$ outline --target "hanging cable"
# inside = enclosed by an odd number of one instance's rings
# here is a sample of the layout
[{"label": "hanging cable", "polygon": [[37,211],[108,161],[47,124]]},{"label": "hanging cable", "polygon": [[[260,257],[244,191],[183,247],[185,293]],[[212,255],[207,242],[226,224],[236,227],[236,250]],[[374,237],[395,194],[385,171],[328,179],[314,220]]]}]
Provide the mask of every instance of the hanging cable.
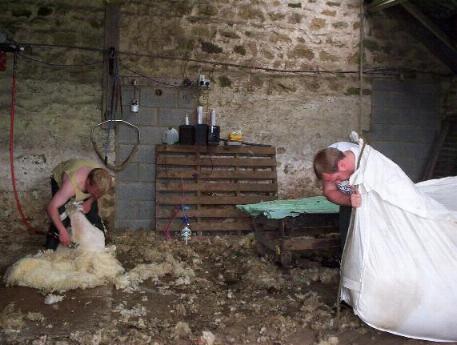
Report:
[{"label": "hanging cable", "polygon": [[[94,150],[99,158],[104,162],[105,166],[114,171],[118,172],[124,169],[129,161],[137,151],[140,140],[140,133],[138,127],[126,121],[122,120],[123,116],[122,88],[119,70],[118,56],[114,48],[110,48],[109,53],[109,72],[112,77],[110,107],[106,113],[105,120],[92,128],[90,137]],[[120,163],[116,165],[108,162],[108,155],[111,138],[111,132],[114,128],[115,125],[124,125],[135,131],[136,135],[136,141],[126,159]],[[104,155],[101,154],[98,149],[95,138],[95,131],[97,127],[107,130],[104,145]],[[116,114],[120,108],[120,119],[116,119]]]},{"label": "hanging cable", "polygon": [[164,82],[152,77],[148,76],[144,74],[134,70],[130,68],[126,65],[122,63],[120,63],[120,66],[126,70],[136,75],[159,84],[170,87],[182,87],[182,85],[177,85]]},{"label": "hanging cable", "polygon": [[89,67],[98,66],[104,63],[103,62],[103,61],[79,64],[59,64],[51,63],[26,55],[20,52],[19,57],[36,62],[42,64],[49,66],[56,67],[64,68],[67,67]]},{"label": "hanging cable", "polygon": [[118,69],[118,61],[116,53],[113,47],[109,51],[109,58],[111,70],[113,76],[112,80],[111,95],[110,104],[110,108],[108,112],[107,123],[108,127],[105,139],[104,148],[104,164],[108,166],[108,154],[110,141],[110,137],[111,131],[113,127],[113,121],[115,117],[115,106],[117,109],[117,97],[116,97],[118,89],[118,80],[119,76]]},{"label": "hanging cable", "polygon": [[365,32],[364,34],[365,27],[364,23],[365,19],[365,15],[364,0],[360,0],[360,17],[359,50],[359,113],[357,117],[357,127],[358,133],[362,133],[362,129],[363,125],[362,126],[363,112],[363,98],[364,76],[364,56],[365,58],[364,51],[364,46]]},{"label": "hanging cable", "polygon": [[13,57],[12,79],[11,86],[11,101],[10,120],[9,143],[10,172],[11,176],[13,191],[17,209],[19,213],[22,222],[30,233],[40,234],[44,234],[44,232],[37,229],[32,226],[26,217],[23,211],[19,198],[16,185],[16,181],[14,163],[14,123],[15,119],[16,97],[16,83],[17,61],[17,52],[14,52]]},{"label": "hanging cable", "polygon": [[[318,69],[282,69],[250,65],[246,65],[234,63],[218,61],[195,59],[186,57],[139,53],[130,51],[119,51],[119,55],[138,57],[143,57],[151,59],[157,59],[177,61],[192,62],[200,64],[207,64],[215,66],[230,67],[240,69],[246,69],[262,71],[266,72],[284,74],[319,75],[327,74],[340,75],[344,74],[353,75],[357,75],[361,72],[358,70],[325,70],[317,68]],[[380,69],[375,67],[373,68],[364,69],[363,73],[369,75],[383,75],[387,76],[398,75],[402,73],[406,70],[420,74],[436,75],[442,77],[452,77],[453,75],[449,73],[441,73],[432,71],[397,68]],[[53,48],[59,48],[72,49],[95,52],[103,52],[106,50],[99,48],[65,45],[46,44],[34,43],[19,43],[23,46]],[[140,73],[131,71],[135,73],[141,76]],[[150,79],[154,78],[146,77]]]}]

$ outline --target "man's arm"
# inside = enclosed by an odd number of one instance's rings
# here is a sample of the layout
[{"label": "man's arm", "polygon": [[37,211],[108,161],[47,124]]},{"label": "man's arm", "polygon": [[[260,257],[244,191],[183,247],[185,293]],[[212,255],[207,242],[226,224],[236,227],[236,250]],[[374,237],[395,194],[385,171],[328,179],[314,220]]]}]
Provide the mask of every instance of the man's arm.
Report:
[{"label": "man's arm", "polygon": [[95,201],[95,198],[92,196],[90,197],[84,201],[82,205],[83,213],[86,214],[91,210],[93,202]]},{"label": "man's arm", "polygon": [[326,198],[333,203],[345,206],[351,206],[351,200],[350,195],[345,194],[340,191],[336,186],[335,183],[329,183],[323,182],[323,193]]},{"label": "man's arm", "polygon": [[69,199],[75,195],[75,191],[68,178],[64,180],[62,186],[53,197],[48,205],[47,210],[49,216],[56,227],[59,233],[59,239],[62,244],[66,246],[70,244],[70,238],[67,230],[60,219],[58,208],[64,205]]}]

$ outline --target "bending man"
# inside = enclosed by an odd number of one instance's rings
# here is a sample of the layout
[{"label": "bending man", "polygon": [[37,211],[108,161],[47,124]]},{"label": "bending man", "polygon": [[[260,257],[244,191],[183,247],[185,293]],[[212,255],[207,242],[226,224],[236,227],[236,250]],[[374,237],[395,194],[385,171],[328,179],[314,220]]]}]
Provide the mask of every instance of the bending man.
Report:
[{"label": "bending man", "polygon": [[56,249],[59,243],[66,246],[70,245],[70,237],[67,228],[70,224],[69,218],[61,220],[60,216],[65,210],[65,205],[72,197],[76,201],[82,201],[82,209],[90,223],[91,223],[99,229],[104,232],[104,226],[98,212],[98,207],[97,200],[107,192],[112,186],[112,179],[110,174],[96,163],[88,160],[71,159],[63,162],[53,169],[51,180],[51,184],[52,198],[47,208],[48,214],[52,222],[50,226],[45,245],[47,249]]},{"label": "bending man", "polygon": [[360,194],[353,187],[349,185],[349,178],[355,170],[357,160],[360,154],[360,148],[357,144],[346,142],[337,142],[325,149],[321,150],[315,155],[313,165],[316,176],[322,183],[323,195],[330,201],[340,205],[340,224],[339,224],[342,246],[344,246],[348,229],[352,207],[359,207],[361,201]]}]

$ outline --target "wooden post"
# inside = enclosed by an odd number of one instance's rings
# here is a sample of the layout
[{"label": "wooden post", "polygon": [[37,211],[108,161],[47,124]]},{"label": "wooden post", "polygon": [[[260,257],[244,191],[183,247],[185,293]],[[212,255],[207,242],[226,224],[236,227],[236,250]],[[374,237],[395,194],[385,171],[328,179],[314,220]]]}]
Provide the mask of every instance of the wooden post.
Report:
[{"label": "wooden post", "polygon": [[109,108],[111,93],[111,88],[113,77],[109,72],[110,68],[109,53],[110,48],[114,48],[117,53],[119,49],[120,33],[119,25],[120,27],[120,8],[118,4],[107,3],[105,8],[104,25],[104,59],[103,57],[104,65],[102,87],[102,120],[104,120],[108,117],[106,113]]}]

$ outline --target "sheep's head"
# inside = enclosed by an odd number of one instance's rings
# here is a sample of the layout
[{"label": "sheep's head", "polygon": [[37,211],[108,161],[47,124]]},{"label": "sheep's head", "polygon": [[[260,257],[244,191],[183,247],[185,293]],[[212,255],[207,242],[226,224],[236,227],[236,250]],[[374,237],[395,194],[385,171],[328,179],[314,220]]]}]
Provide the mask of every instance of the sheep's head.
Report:
[{"label": "sheep's head", "polygon": [[76,212],[82,212],[82,202],[78,202],[73,200],[73,201],[68,202],[65,206],[66,211],[69,216],[75,213]]}]

